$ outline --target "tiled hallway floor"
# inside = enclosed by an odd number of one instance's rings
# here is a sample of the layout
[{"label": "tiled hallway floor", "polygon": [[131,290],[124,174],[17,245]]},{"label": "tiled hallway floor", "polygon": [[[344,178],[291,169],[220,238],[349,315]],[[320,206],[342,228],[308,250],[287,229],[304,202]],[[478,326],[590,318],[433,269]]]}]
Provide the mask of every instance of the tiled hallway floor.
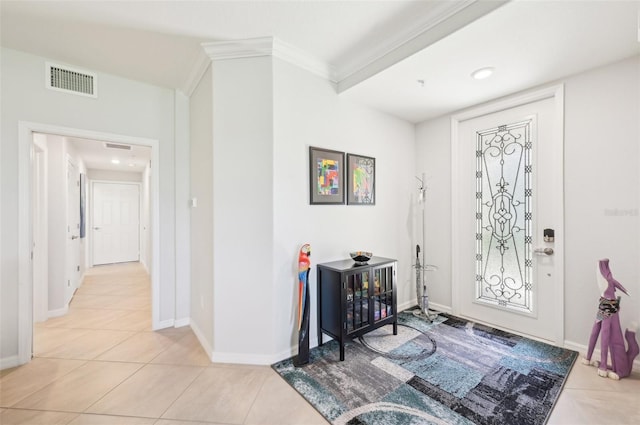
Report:
[{"label": "tiled hallway floor", "polygon": [[34,359],[29,364],[0,372],[0,424],[105,424],[156,424],[160,425],[197,424],[328,424],[317,412],[268,366],[221,365],[211,363],[189,327],[151,331],[150,286],[148,276],[138,263],[94,267],[87,271],[83,284],[76,292],[67,315],[37,324],[34,329]]},{"label": "tiled hallway floor", "polygon": [[[189,327],[151,332],[150,292],[148,276],[137,262],[117,265],[96,267],[87,271],[84,282],[74,297],[67,315],[35,325],[35,358],[29,364],[0,372],[0,424],[90,424],[94,425],[139,424],[175,425],[216,424],[314,425],[327,423],[315,410],[269,367],[211,364]],[[548,424],[640,424],[640,372],[620,382],[599,378],[595,370],[576,363]]]}]

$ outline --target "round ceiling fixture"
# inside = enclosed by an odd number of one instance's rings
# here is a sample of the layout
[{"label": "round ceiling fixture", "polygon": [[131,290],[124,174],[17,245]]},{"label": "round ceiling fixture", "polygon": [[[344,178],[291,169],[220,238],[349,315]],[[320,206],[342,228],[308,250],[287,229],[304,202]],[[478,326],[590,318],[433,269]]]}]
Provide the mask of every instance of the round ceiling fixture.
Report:
[{"label": "round ceiling fixture", "polygon": [[475,72],[471,73],[471,77],[477,80],[480,80],[485,79],[489,77],[493,74],[495,68],[491,67],[485,67],[474,71]]}]

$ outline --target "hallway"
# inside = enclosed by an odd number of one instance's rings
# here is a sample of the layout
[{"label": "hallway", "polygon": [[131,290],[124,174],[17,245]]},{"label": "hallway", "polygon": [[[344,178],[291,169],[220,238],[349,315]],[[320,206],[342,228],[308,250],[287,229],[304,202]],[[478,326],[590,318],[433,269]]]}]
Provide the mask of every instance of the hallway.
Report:
[{"label": "hallway", "polygon": [[87,270],[83,283],[73,298],[68,315],[37,324],[34,329],[34,360],[27,365],[2,371],[0,382],[0,424],[150,424],[166,425],[191,424],[326,424],[325,420],[300,396],[269,367],[212,364],[189,327],[151,331],[150,284],[148,275],[139,263],[124,263],[115,265],[100,266]]}]

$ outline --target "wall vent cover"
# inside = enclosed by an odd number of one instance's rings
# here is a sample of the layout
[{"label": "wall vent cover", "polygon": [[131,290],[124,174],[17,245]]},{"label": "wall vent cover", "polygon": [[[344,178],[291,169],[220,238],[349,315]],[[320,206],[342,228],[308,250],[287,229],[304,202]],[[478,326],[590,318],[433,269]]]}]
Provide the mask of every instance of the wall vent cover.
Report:
[{"label": "wall vent cover", "polygon": [[106,142],[104,144],[105,148],[114,149],[127,150],[131,150],[131,146],[129,145],[124,145]]},{"label": "wall vent cover", "polygon": [[97,75],[93,73],[78,69],[51,63],[46,63],[46,80],[47,88],[51,89],[79,95],[97,98]]}]

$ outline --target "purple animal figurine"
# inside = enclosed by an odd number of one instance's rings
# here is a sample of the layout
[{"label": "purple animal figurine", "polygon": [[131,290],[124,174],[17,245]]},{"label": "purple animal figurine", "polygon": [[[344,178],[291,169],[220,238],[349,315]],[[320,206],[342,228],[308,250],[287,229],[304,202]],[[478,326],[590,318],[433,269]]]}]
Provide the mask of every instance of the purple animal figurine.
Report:
[{"label": "purple animal figurine", "polygon": [[[616,297],[615,291],[617,289],[628,295],[626,289],[613,277],[609,267],[609,259],[601,259],[599,263],[596,275],[598,284],[602,291],[596,321],[593,326],[589,342],[588,351],[583,363],[597,367],[599,376],[618,380],[631,374],[634,359],[640,351],[636,338],[636,329],[626,329],[624,337],[622,333],[619,316],[620,302],[620,297]],[[590,361],[599,335],[601,339],[601,361]],[[611,353],[611,366],[608,368],[608,357]],[[625,350],[624,338],[629,348]]]}]

